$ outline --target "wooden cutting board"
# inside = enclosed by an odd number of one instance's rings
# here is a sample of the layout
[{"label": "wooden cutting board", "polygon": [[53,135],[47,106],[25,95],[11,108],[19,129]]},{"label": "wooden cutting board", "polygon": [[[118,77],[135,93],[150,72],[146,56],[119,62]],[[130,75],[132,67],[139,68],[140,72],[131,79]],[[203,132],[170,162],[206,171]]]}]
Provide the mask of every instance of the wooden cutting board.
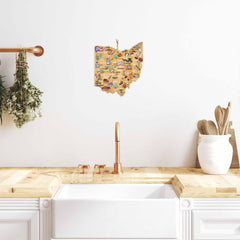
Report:
[{"label": "wooden cutting board", "polygon": [[[230,168],[239,168],[240,164],[239,166],[239,159],[238,154],[236,141],[235,130],[231,128],[229,130],[229,134],[231,134],[230,140],[229,140],[233,148],[233,155],[232,162]],[[200,168],[200,166],[198,158],[198,154],[197,153],[197,157],[196,166],[198,168]],[[197,146],[198,146],[201,140],[201,137],[199,133],[198,135],[198,139]]]}]

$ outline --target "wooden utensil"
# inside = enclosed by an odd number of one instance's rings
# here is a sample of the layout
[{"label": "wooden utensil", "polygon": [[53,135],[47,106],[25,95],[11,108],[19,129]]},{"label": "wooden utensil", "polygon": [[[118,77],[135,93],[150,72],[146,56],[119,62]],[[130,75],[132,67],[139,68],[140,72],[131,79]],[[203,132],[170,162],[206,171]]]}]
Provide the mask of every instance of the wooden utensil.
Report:
[{"label": "wooden utensil", "polygon": [[230,134],[230,132],[229,134],[232,124],[232,123],[233,122],[229,121],[226,128],[225,133],[225,135]]},{"label": "wooden utensil", "polygon": [[207,133],[206,134],[205,124],[206,120],[199,120],[197,124],[198,132],[199,130],[200,134],[206,135]]},{"label": "wooden utensil", "polygon": [[227,109],[225,110],[223,122],[222,133],[224,135],[228,134],[229,119],[230,115],[231,106],[231,102],[229,102],[228,105]]},{"label": "wooden utensil", "polygon": [[215,117],[218,127],[219,136],[220,135],[222,135],[224,115],[224,109],[220,106],[218,105],[215,109]]},{"label": "wooden utensil", "polygon": [[207,121],[205,121],[204,124],[205,131],[207,135],[218,135],[218,131],[216,126],[214,122],[211,120]]},{"label": "wooden utensil", "polygon": [[197,124],[197,126],[199,133],[204,135],[205,133],[203,121],[204,123],[204,120],[199,120]]},{"label": "wooden utensil", "polygon": [[205,120],[202,120],[198,121],[197,127],[199,132],[204,135],[218,135],[218,131],[216,126],[214,122],[210,120],[209,121]]}]

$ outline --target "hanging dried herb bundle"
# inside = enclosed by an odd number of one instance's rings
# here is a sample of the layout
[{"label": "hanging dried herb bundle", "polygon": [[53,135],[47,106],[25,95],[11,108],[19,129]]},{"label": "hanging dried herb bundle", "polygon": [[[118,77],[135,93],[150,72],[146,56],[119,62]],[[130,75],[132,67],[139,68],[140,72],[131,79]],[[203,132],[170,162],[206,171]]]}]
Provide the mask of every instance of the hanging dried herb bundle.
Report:
[{"label": "hanging dried herb bundle", "polygon": [[6,93],[6,89],[3,84],[5,82],[1,79],[3,79],[3,77],[4,76],[0,75],[0,120],[2,125],[2,119],[3,105],[3,101]]},{"label": "hanging dried herb bundle", "polygon": [[17,127],[20,128],[26,123],[30,121],[33,121],[36,117],[41,116],[40,107],[42,102],[40,99],[42,92],[37,88],[30,83],[28,76],[28,64],[26,58],[26,52],[22,50],[19,53],[16,60],[16,67],[15,80],[13,86],[7,91],[4,103],[4,107],[9,114],[13,117],[13,120]]}]

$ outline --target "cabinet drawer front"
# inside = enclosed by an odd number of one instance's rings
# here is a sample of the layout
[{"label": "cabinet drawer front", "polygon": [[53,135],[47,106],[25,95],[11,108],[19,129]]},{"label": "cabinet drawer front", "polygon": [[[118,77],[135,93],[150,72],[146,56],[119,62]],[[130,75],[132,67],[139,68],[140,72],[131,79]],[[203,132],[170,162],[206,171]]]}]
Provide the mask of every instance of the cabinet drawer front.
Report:
[{"label": "cabinet drawer front", "polygon": [[240,239],[240,211],[228,210],[193,210],[192,214],[193,222],[193,239],[196,240],[211,239],[218,240],[223,239],[227,240],[234,239]]}]

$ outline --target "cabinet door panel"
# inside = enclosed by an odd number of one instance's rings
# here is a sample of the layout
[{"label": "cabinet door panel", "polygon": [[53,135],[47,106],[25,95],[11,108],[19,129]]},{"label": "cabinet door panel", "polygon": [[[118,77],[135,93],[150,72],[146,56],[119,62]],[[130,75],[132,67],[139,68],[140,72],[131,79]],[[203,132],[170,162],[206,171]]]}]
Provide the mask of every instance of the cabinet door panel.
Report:
[{"label": "cabinet door panel", "polygon": [[193,240],[202,240],[206,239],[211,240],[209,239],[218,240],[223,239],[227,240],[234,239],[240,239],[240,210],[233,211],[235,210],[193,210],[192,214],[193,218]]},{"label": "cabinet door panel", "polygon": [[39,212],[37,211],[19,211],[11,210],[7,211],[1,210],[0,213],[0,239],[11,240],[39,240]]}]

